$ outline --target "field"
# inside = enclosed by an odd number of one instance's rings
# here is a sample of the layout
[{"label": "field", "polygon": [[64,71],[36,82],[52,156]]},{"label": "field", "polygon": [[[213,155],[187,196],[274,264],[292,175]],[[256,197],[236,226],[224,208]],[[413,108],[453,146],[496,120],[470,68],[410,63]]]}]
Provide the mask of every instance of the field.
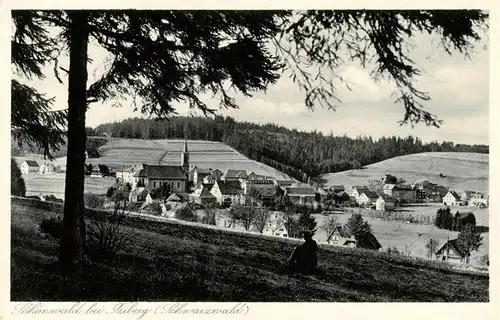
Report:
[{"label": "field", "polygon": [[286,273],[286,261],[297,242],[286,239],[276,239],[238,234],[180,224],[145,221],[136,218],[127,220],[127,230],[139,234],[125,252],[112,262],[94,263],[74,274],[66,274],[59,271],[54,263],[57,259],[57,245],[37,231],[38,224],[45,217],[52,217],[55,213],[35,208],[13,201],[11,220],[11,301],[234,301],[257,302],[318,301],[405,301],[409,302],[424,301],[459,302],[489,301],[489,276],[453,271],[446,265],[434,262],[413,260],[403,257],[359,249],[348,249],[320,246],[319,255],[319,270],[314,276],[304,276]]},{"label": "field", "polygon": [[[427,180],[450,188],[458,192],[465,190],[471,190],[488,193],[489,187],[489,154],[445,152],[433,152],[408,155],[397,157],[367,166],[359,170],[352,170],[336,173],[325,174],[321,176],[326,185],[335,185],[342,184],[348,187],[355,185],[367,185],[369,180],[379,180],[386,174],[391,174],[410,182],[418,180]],[[439,173],[444,174],[444,178],[440,178]]]},{"label": "field", "polygon": [[[89,162],[94,163],[111,165],[134,164],[140,163],[170,165],[180,165],[181,158],[181,154],[184,144],[184,140],[148,140],[111,138],[107,144],[99,148],[102,157],[89,159]],[[218,142],[194,140],[188,140],[188,149],[190,157],[190,165],[206,168],[219,169],[224,172],[229,169],[241,169],[261,175],[273,176],[279,179],[290,179],[287,175],[273,168],[249,159],[223,143]]]}]

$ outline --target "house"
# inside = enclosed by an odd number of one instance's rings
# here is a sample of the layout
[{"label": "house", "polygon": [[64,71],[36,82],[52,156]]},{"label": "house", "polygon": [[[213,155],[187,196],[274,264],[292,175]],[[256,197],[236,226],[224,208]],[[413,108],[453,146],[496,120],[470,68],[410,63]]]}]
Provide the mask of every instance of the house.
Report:
[{"label": "house", "polygon": [[393,196],[393,191],[396,185],[394,184],[384,184],[382,188],[383,193],[387,194],[385,195]]},{"label": "house", "polygon": [[217,202],[217,198],[210,192],[214,184],[201,184],[196,188],[194,192],[189,195],[189,201],[195,203],[197,203],[203,206],[210,204],[216,203]]},{"label": "house", "polygon": [[461,205],[461,197],[454,191],[449,191],[443,198],[443,204],[448,206],[452,206]]},{"label": "house", "polygon": [[223,177],[223,180],[228,181],[237,181],[241,179],[247,179],[248,177],[246,170],[236,170],[230,169],[228,170],[227,170]]},{"label": "house", "polygon": [[47,162],[43,164],[39,167],[39,173],[42,174],[49,174],[55,172],[55,167],[52,163],[48,162]]},{"label": "house", "polygon": [[473,196],[476,193],[473,191],[464,190],[460,195],[460,200],[464,202],[466,202],[470,200]]},{"label": "house", "polygon": [[334,228],[334,229],[328,237],[326,241],[329,244],[337,246],[341,246],[346,247],[355,248],[357,242],[355,238],[350,229],[346,226],[338,226]]},{"label": "house", "polygon": [[369,191],[369,188],[366,186],[352,186],[351,189],[351,196],[355,198],[357,201],[357,199],[363,192],[368,191]]},{"label": "house", "polygon": [[274,212],[270,212],[269,215],[269,219],[262,233],[265,235],[268,235],[280,237],[288,237],[288,232],[285,223],[285,216],[283,212],[276,211]]},{"label": "house", "polygon": [[129,183],[133,186],[134,180],[134,174],[138,171],[135,166],[125,166],[118,169],[116,169],[116,177],[119,182],[124,184]]},{"label": "house", "polygon": [[458,243],[458,239],[452,239],[454,240],[449,240],[437,251],[435,255],[437,260],[446,261],[459,264],[469,263],[470,255],[461,248]]},{"label": "house", "polygon": [[20,169],[22,174],[38,173],[40,168],[38,163],[36,161],[32,160],[26,160],[21,164]]},{"label": "house", "polygon": [[210,191],[213,196],[215,196],[216,200],[219,205],[226,204],[224,205],[239,204],[243,204],[243,191],[239,182],[240,181],[224,181],[216,181]]},{"label": "house", "polygon": [[254,191],[260,196],[263,201],[270,200],[274,199],[275,195],[275,187],[273,181],[267,180],[253,180],[249,179],[241,183],[241,187],[245,196],[250,196]]},{"label": "house", "polygon": [[291,203],[301,205],[314,206],[316,194],[316,190],[309,186],[303,186],[299,187],[286,187],[284,195],[288,197]]},{"label": "house", "polygon": [[394,198],[399,202],[408,203],[415,203],[417,199],[417,192],[414,185],[406,184],[384,184],[382,189],[384,193]]},{"label": "house", "polygon": [[102,167],[99,165],[93,165],[92,168],[90,175],[92,177],[103,177],[103,174],[101,170]]},{"label": "house", "polygon": [[195,187],[203,183],[205,177],[210,176],[211,174],[211,169],[207,168],[201,168],[195,167],[193,171],[193,180],[192,180]]},{"label": "house", "polygon": [[487,196],[481,193],[475,193],[472,198],[468,201],[468,205],[470,206],[487,207],[489,204],[489,200]]},{"label": "house", "polygon": [[222,176],[223,176],[223,172],[221,170],[217,169],[212,169],[211,172],[211,176],[216,180],[221,180]]},{"label": "house", "polygon": [[342,185],[332,185],[328,190],[333,193],[338,194],[339,192],[343,192],[345,191],[345,187]]},{"label": "house", "polygon": [[376,210],[381,211],[391,211],[395,209],[395,200],[390,196],[386,194],[381,194],[376,201]]},{"label": "house", "polygon": [[356,198],[358,205],[365,207],[369,207],[374,203],[376,202],[379,196],[378,194],[373,191],[368,190],[364,191]]}]

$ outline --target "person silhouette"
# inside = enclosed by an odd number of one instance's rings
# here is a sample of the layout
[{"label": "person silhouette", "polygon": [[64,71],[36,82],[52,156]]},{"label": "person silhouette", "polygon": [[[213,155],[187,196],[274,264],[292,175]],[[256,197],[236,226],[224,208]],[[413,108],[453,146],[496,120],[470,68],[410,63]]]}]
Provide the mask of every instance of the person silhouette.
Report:
[{"label": "person silhouette", "polygon": [[303,232],[303,237],[305,241],[303,244],[295,248],[292,254],[289,259],[289,270],[307,274],[313,273],[317,267],[317,249],[318,251],[317,243],[312,238],[312,233],[307,230]]}]

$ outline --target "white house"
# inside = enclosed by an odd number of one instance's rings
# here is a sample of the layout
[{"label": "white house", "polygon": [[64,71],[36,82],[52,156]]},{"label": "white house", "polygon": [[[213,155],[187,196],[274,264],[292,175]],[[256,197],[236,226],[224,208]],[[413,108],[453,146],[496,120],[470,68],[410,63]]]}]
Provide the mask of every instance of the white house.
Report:
[{"label": "white house", "polygon": [[216,198],[217,204],[218,202],[220,206],[224,203],[228,205],[235,204],[243,204],[243,191],[238,181],[215,181],[215,182],[211,189],[210,188],[210,193]]},{"label": "white house", "polygon": [[329,244],[337,246],[342,246],[346,247],[355,248],[356,246],[356,240],[354,236],[348,227],[344,226],[338,226],[334,228],[334,229],[328,237],[326,241]]},{"label": "white house", "polygon": [[21,173],[26,174],[34,173],[38,173],[40,168],[37,162],[33,160],[27,160],[23,162],[20,167]]},{"label": "white house", "polygon": [[368,191],[369,191],[369,188],[365,186],[353,186],[352,188],[351,186],[352,193],[351,191],[351,196],[355,198],[357,200],[358,198],[363,192]]},{"label": "white house", "polygon": [[249,180],[242,181],[241,186],[245,195],[249,195],[252,194],[252,190],[254,190],[264,199],[270,199],[274,198],[275,194],[275,189],[274,182],[270,180]]},{"label": "white house", "polygon": [[314,206],[316,194],[316,190],[309,186],[303,186],[299,187],[286,187],[284,195],[287,196],[292,203],[301,205]]},{"label": "white house", "polygon": [[449,206],[453,206],[460,205],[461,203],[461,197],[454,191],[449,191],[443,198],[443,204]]},{"label": "white house", "polygon": [[269,219],[264,229],[263,228],[263,233],[264,235],[268,235],[280,237],[288,237],[288,233],[286,228],[285,225],[285,217],[283,212],[276,211],[274,212],[270,212],[269,215]]},{"label": "white house", "polygon": [[131,167],[125,167],[116,170],[116,178],[121,182],[125,184],[129,182],[132,186],[134,183],[134,174],[140,170],[135,168],[137,167],[133,166],[129,166]]},{"label": "white house", "polygon": [[372,204],[376,202],[379,196],[375,192],[368,190],[364,191],[357,197],[357,203],[361,206],[368,207],[372,205]]},{"label": "white house", "polygon": [[42,174],[49,174],[54,172],[55,171],[55,167],[51,162],[47,162],[43,164],[39,167],[39,173]]},{"label": "white house", "polygon": [[469,264],[470,254],[468,254],[463,250],[462,250],[458,244],[458,239],[452,239],[454,240],[449,240],[437,251],[435,255],[437,260],[446,261],[458,264]]},{"label": "white house", "polygon": [[376,210],[381,211],[391,211],[395,209],[395,203],[394,199],[390,196],[386,194],[383,194],[379,196],[379,197],[376,201]]}]

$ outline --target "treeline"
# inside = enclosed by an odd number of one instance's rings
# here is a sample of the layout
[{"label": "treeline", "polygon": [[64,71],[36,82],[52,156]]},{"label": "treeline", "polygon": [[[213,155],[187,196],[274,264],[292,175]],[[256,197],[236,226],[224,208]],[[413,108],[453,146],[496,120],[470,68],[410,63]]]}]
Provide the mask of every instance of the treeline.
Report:
[{"label": "treeline", "polygon": [[144,139],[161,139],[184,138],[196,140],[207,140],[224,142],[251,159],[262,162],[296,178],[305,181],[322,173],[337,172],[357,168],[398,156],[423,152],[464,152],[489,153],[489,147],[485,145],[473,145],[455,144],[451,142],[438,142],[424,143],[418,138],[411,136],[404,138],[394,136],[381,138],[376,140],[368,136],[360,136],[353,138],[318,132],[305,132],[287,128],[273,124],[259,124],[244,122],[238,122],[230,117],[216,116],[212,118],[198,117],[175,117],[162,121],[157,121],[148,119],[132,118],[120,122],[101,124],[88,134],[98,135],[110,135],[114,137]]},{"label": "treeline", "polygon": [[442,208],[438,209],[435,220],[435,226],[441,229],[444,229],[452,231],[462,231],[467,225],[471,225],[476,228],[476,220],[474,214],[469,212],[470,213],[461,214],[457,211],[455,215],[452,214],[450,209],[448,206],[446,209]]}]

